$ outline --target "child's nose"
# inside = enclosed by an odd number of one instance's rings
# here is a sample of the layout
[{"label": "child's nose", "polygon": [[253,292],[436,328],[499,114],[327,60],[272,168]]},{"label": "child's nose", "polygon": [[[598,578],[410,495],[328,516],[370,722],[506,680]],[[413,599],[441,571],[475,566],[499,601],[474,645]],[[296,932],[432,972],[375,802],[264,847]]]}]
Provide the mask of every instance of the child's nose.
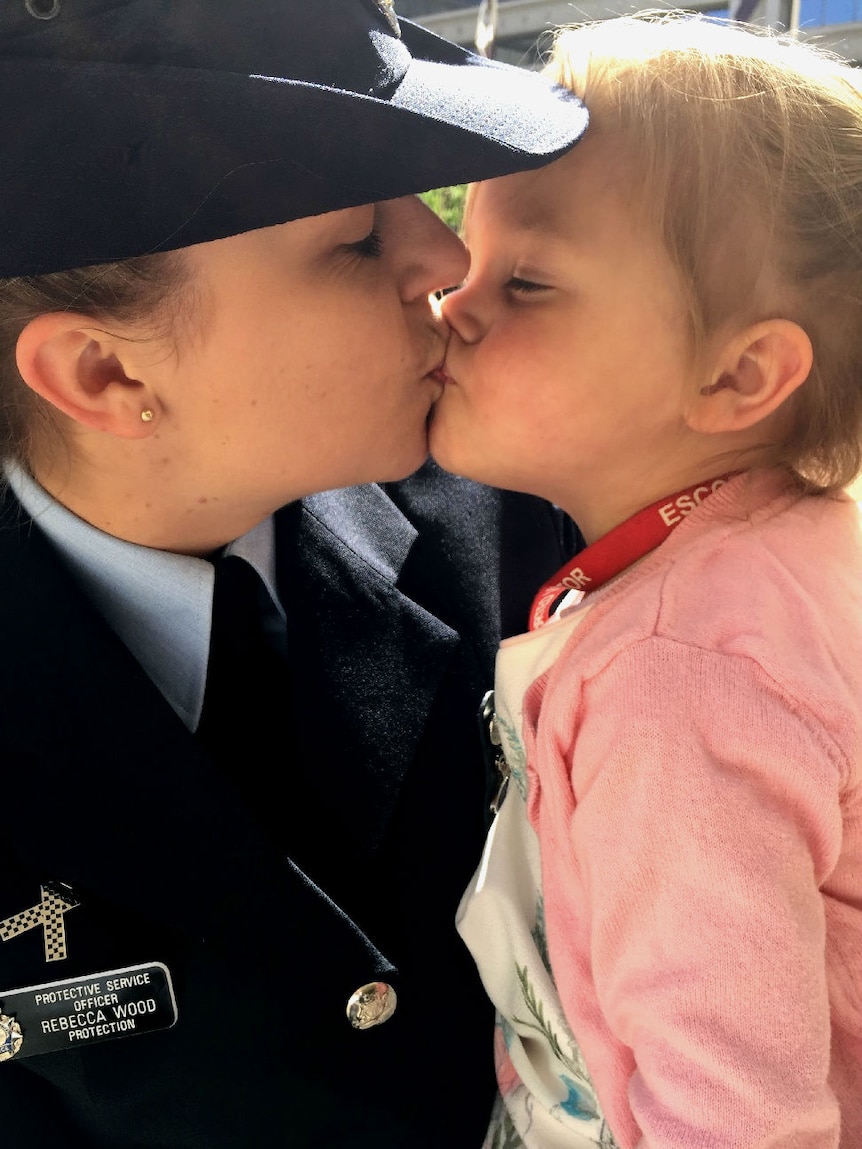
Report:
[{"label": "child's nose", "polygon": [[478,306],[478,297],[476,291],[467,283],[446,293],[441,301],[441,310],[445,319],[456,334],[466,343],[475,343],[483,336],[486,325],[483,321]]}]

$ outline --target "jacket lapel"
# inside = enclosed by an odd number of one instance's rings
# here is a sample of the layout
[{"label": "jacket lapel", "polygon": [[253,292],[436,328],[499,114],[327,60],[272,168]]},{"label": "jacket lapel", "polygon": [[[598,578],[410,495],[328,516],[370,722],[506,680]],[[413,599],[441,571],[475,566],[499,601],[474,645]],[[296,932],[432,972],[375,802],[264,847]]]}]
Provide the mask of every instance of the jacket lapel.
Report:
[{"label": "jacket lapel", "polygon": [[288,653],[293,683],[294,738],[299,751],[289,783],[299,805],[309,802],[329,812],[332,829],[330,847],[337,841],[361,855],[375,851],[390,820],[405,775],[413,761],[433,699],[459,645],[458,633],[401,591],[397,582],[417,537],[417,531],[379,486],[371,486],[317,495],[278,514],[280,592],[288,617]]}]

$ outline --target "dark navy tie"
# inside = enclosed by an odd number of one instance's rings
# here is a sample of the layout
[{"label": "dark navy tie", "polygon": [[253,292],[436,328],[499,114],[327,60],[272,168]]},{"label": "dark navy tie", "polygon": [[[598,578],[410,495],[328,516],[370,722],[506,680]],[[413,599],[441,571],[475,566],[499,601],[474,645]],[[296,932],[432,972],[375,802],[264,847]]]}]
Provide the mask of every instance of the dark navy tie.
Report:
[{"label": "dark navy tie", "polygon": [[290,727],[288,671],[284,658],[268,643],[263,629],[261,608],[266,592],[258,574],[245,559],[230,555],[216,559],[210,652],[203,709],[197,731],[198,740],[207,748],[234,785],[274,829],[280,824],[273,811],[274,797],[269,766],[283,756],[278,753]]}]

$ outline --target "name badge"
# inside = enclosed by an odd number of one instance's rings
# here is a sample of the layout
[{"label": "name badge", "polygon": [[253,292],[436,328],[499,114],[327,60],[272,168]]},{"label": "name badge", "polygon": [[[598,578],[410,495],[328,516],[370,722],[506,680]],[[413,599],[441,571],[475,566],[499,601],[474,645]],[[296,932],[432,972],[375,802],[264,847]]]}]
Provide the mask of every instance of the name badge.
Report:
[{"label": "name badge", "polygon": [[169,971],[161,962],[123,968],[72,979],[0,992],[0,1062],[27,1057],[169,1028],[177,1021],[177,1009]]}]

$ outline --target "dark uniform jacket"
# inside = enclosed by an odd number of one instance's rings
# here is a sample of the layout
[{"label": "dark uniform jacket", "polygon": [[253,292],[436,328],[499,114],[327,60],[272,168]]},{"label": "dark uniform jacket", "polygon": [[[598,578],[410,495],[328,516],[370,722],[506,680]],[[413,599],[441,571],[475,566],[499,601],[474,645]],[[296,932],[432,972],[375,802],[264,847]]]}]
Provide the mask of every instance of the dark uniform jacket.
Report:
[{"label": "dark uniform jacket", "polygon": [[[67,957],[47,963],[41,923],[0,942],[0,1015],[8,991],[157,962],[170,970],[179,1018],[171,1028],[98,1041],[71,1040],[60,1050],[25,1058],[27,1033],[18,1055],[0,1061],[0,1124],[4,1142],[22,1149],[169,1147],[176,1149],[264,1149],[268,1147],[479,1148],[493,1092],[493,1015],[453,923],[457,903],[480,855],[489,782],[477,735],[477,707],[491,680],[499,632],[523,629],[531,594],[575,547],[552,507],[524,496],[508,495],[444,475],[431,465],[403,484],[325,493],[277,513],[277,581],[286,612],[292,687],[280,745],[235,778],[220,773],[66,572],[53,548],[7,492],[0,516],[0,922],[38,905],[46,883],[65,883],[80,903],[63,913]],[[356,988],[376,980],[395,988],[398,1006],[388,1021],[364,1030],[351,1028],[344,1009]]]}]

